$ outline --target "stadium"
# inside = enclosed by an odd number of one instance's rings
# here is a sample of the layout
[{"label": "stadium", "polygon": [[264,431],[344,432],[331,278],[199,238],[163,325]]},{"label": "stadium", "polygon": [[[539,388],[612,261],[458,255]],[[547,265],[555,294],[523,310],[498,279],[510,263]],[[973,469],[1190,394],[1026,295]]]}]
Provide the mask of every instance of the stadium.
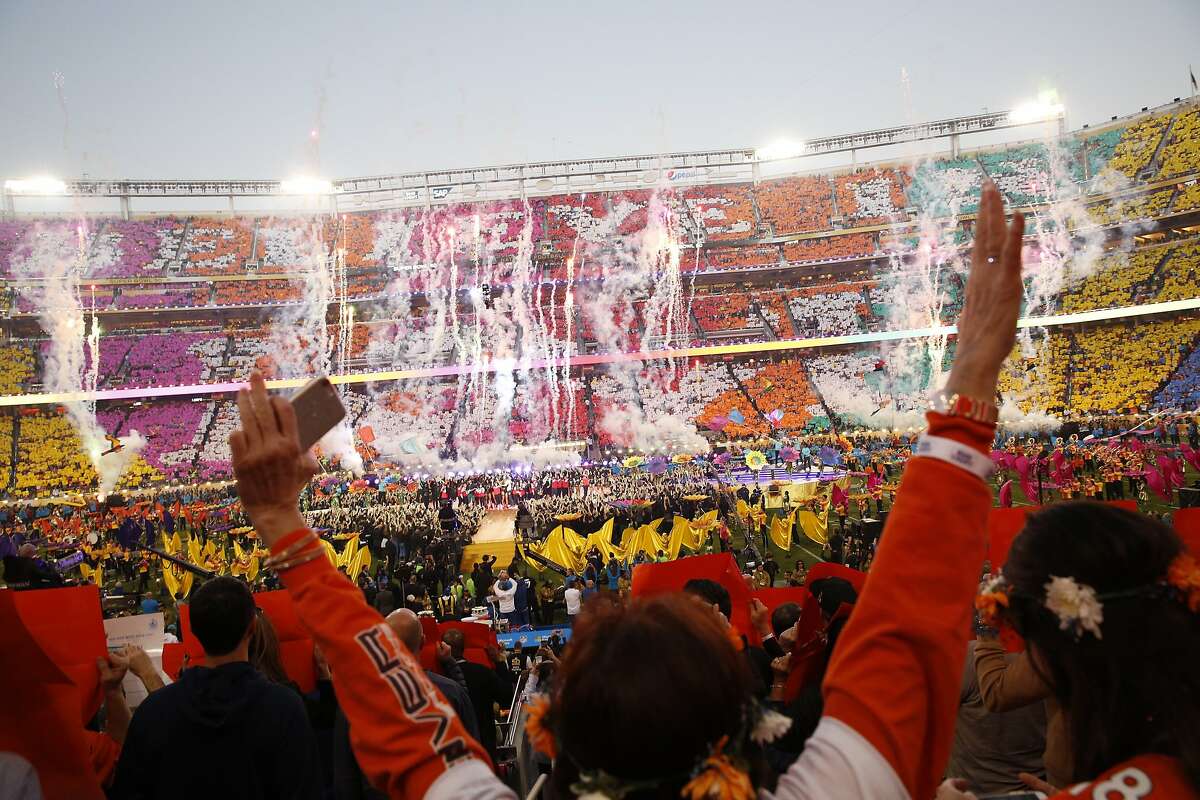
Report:
[{"label": "stadium", "polygon": [[[320,364],[342,386],[350,415],[344,437],[371,467],[408,474],[479,471],[520,464],[483,447],[493,442],[576,453],[586,460],[707,447],[696,438],[742,441],[776,430],[799,434],[826,431],[834,424],[907,431],[929,388],[930,366],[919,331],[949,326],[961,308],[963,260],[951,250],[925,256],[922,246],[966,247],[983,179],[995,180],[1012,204],[1046,221],[1035,238],[1051,269],[1081,276],[1031,298],[1024,316],[1038,319],[1002,387],[1014,404],[1073,422],[1111,414],[1194,409],[1197,400],[1196,297],[1199,110],[1182,102],[1048,142],[1034,140],[971,151],[958,138],[1011,122],[1007,113],[924,126],[929,135],[952,137],[957,152],[919,164],[869,163],[827,173],[758,177],[765,164],[752,150],[490,168],[339,181],[308,203],[335,207],[323,214],[185,216],[132,214],[140,197],[278,195],[281,182],[85,182],[60,188],[70,196],[113,197],[125,214],[62,219],[16,215],[25,184],[9,180],[0,242],[6,286],[3,478],[10,499],[96,491],[99,477],[88,457],[104,440],[83,445],[60,404],[78,396],[94,402],[100,432],[120,437],[136,431],[148,441],[116,484],[122,490],[230,479],[227,437],[235,424],[234,383],[257,365],[281,387],[298,387]],[[67,347],[85,345],[85,331],[97,331],[98,356],[84,348],[80,386],[45,376],[57,342],[44,317],[78,321]],[[898,129],[809,142],[812,152],[860,151],[920,134]],[[64,259],[71,286],[63,309],[47,301],[41,258]],[[1054,249],[1061,224],[1089,241],[1089,263],[1076,264]],[[1116,336],[1134,329],[1120,382],[1101,381]],[[274,332],[296,325],[313,337],[287,353]],[[666,415],[681,423],[679,439],[635,424]],[[497,414],[502,377],[522,401]],[[673,273],[673,284],[647,284],[649,271]],[[655,252],[644,245],[651,233],[669,243]],[[935,226],[936,242],[922,241],[922,226]]]},{"label": "stadium", "polygon": [[[312,173],[264,179],[4,176],[0,201],[0,664],[13,700],[0,714],[0,797],[222,796],[563,798],[1056,797],[1198,797],[1200,773],[1193,658],[1200,649],[1200,261],[1200,101],[1194,95],[1075,128],[1054,91],[1015,107],[762,146],[528,162],[339,178]],[[303,394],[327,377],[341,408],[307,447]],[[159,766],[181,756],[210,768]]]}]

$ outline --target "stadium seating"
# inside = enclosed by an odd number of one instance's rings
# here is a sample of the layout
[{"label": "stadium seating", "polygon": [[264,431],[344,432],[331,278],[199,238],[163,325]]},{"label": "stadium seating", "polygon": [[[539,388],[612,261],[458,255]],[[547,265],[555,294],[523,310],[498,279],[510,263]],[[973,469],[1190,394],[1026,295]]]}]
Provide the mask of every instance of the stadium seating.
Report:
[{"label": "stadium seating", "polygon": [[1034,411],[1061,413],[1066,402],[1067,375],[1071,368],[1071,357],[1072,339],[1070,334],[1056,329],[1051,329],[1042,337],[1032,337],[1027,344],[1018,342],[1004,367],[999,380],[999,389],[1005,397],[1014,401],[1025,414]]},{"label": "stadium seating", "polygon": [[1200,107],[1176,115],[1170,131],[1170,137],[1163,149],[1162,158],[1157,177],[1169,177],[1193,173],[1200,170]]},{"label": "stadium seating", "polygon": [[27,496],[92,485],[96,476],[82,449],[78,437],[65,416],[39,412],[19,419],[19,435],[17,441],[17,457],[13,489],[18,496]]},{"label": "stadium seating", "polygon": [[180,255],[186,271],[190,274],[200,275],[223,274],[236,274],[245,270],[245,263],[251,256],[254,231],[254,221],[239,217],[221,219],[209,218],[195,218],[190,220],[180,248]]},{"label": "stadium seating", "polygon": [[877,250],[874,237],[868,233],[854,233],[850,234],[803,240],[782,245],[783,259],[788,262],[805,262],[853,258],[873,255]]},{"label": "stadium seating", "polygon": [[1154,408],[1193,410],[1200,407],[1200,346],[1193,345],[1188,353],[1161,391],[1155,396]]},{"label": "stadium seating", "polygon": [[691,218],[703,226],[705,238],[711,241],[749,239],[757,233],[751,186],[725,185],[719,186],[686,189],[681,195]]},{"label": "stadium seating", "polygon": [[0,395],[18,394],[24,391],[35,375],[35,361],[33,352],[28,346],[21,344],[0,346]]},{"label": "stadium seating", "polygon": [[831,218],[833,211],[833,195],[828,178],[823,176],[786,178],[764,181],[757,185],[755,192],[763,222],[771,227],[773,234],[777,236],[795,233],[828,230],[831,226]]},{"label": "stadium seating", "polygon": [[913,179],[908,188],[909,201],[921,214],[931,217],[944,217],[959,214],[970,214],[977,210],[985,176],[976,158],[961,157],[956,159],[940,159],[921,162],[914,171]]},{"label": "stadium seating", "polygon": [[1175,189],[1165,189],[1129,198],[1105,202],[1089,207],[1088,212],[1094,222],[1101,225],[1127,224],[1141,220],[1147,220],[1164,212],[1171,200]]},{"label": "stadium seating", "polygon": [[807,379],[803,366],[799,361],[789,359],[781,362],[767,365],[743,381],[748,393],[762,413],[769,415],[776,410],[783,411],[782,419],[773,426],[777,429],[796,431],[805,428],[811,419],[824,413],[819,397]]},{"label": "stadium seating", "polygon": [[835,190],[838,213],[852,226],[861,226],[885,223],[902,218],[906,202],[903,185],[903,176],[894,170],[869,168],[847,175],[839,176],[835,181]]},{"label": "stadium seating", "polygon": [[215,284],[214,304],[219,306],[271,304],[297,302],[301,299],[302,287],[298,282],[287,280],[254,280],[252,281],[222,281]]},{"label": "stadium seating", "polygon": [[1170,248],[1161,246],[1141,249],[1127,254],[1118,252],[1104,256],[1096,265],[1096,271],[1063,294],[1061,306],[1062,312],[1069,313],[1095,309],[1119,307],[1133,305],[1135,289],[1151,277],[1160,263],[1169,255]]},{"label": "stadium seating", "polygon": [[1196,180],[1184,185],[1180,190],[1174,201],[1173,208],[1174,212],[1181,212],[1193,210],[1200,208],[1200,180]]},{"label": "stadium seating", "polygon": [[1122,129],[1114,129],[1090,135],[1081,135],[1074,137],[1067,142],[1066,149],[1069,157],[1068,164],[1071,178],[1078,182],[1093,179],[1102,174],[1112,157],[1121,138]]},{"label": "stadium seating", "polygon": [[116,277],[120,278],[160,276],[170,260],[176,257],[183,237],[184,227],[183,222],[171,217],[156,217],[148,220],[114,220],[106,222],[100,230],[93,245],[92,261],[97,261],[96,252],[106,249],[112,249],[113,255],[104,260],[111,262],[110,266],[101,266],[90,271],[90,277],[97,278]]},{"label": "stadium seating", "polygon": [[1200,334],[1200,319],[1179,319],[1123,325],[1112,325],[1078,331],[1074,336],[1078,354],[1072,360],[1072,390],[1070,400],[1073,410],[1081,414],[1097,413],[1134,408],[1148,407],[1154,394],[1169,378]]},{"label": "stadium seating", "polygon": [[710,332],[739,329],[761,326],[761,321],[757,316],[750,313],[750,297],[744,293],[731,294],[722,293],[710,295],[697,295],[692,302],[692,310],[703,331]]},{"label": "stadium seating", "polygon": [[[62,218],[0,221],[0,280],[38,274],[32,248],[47,245],[69,260],[86,253],[80,300],[103,313],[98,388],[163,387],[243,379],[255,366],[276,377],[304,373],[302,358],[280,351],[289,329],[250,320],[236,307],[293,303],[302,298],[304,271],[329,256],[345,267],[346,296],[361,300],[409,295],[411,314],[386,315],[404,304],[361,302],[343,366],[339,326],[328,328],[334,370],[399,369],[445,364],[456,348],[454,330],[444,329],[439,353],[433,353],[434,326],[419,293],[431,282],[445,286],[450,257],[458,263],[460,286],[477,260],[497,283],[512,278],[514,259],[528,236],[534,278],[564,280],[568,255],[576,253],[572,339],[587,341],[585,353],[661,346],[669,325],[674,342],[701,344],[700,334],[722,334],[721,343],[858,334],[907,324],[894,289],[897,263],[919,239],[908,206],[955,245],[970,245],[970,224],[927,217],[974,211],[984,175],[996,181],[1013,204],[1037,204],[1061,166],[1072,179],[1095,178],[1088,191],[1116,194],[1091,201],[1097,224],[1128,227],[1103,232],[1112,248],[1087,277],[1061,292],[1054,312],[1070,313],[1197,297],[1200,252],[1198,239],[1150,230],[1149,219],[1200,210],[1200,181],[1147,189],[1137,181],[1155,177],[1189,179],[1197,169],[1200,111],[1188,106],[1067,139],[1061,163],[1043,144],[1014,145],[925,162],[910,175],[900,168],[870,166],[843,173],[765,179],[756,184],[694,185],[479,203],[336,216],[88,218],[83,226]],[[516,443],[565,436],[615,444],[602,421],[638,405],[649,420],[670,416],[692,421],[700,430],[736,409],[747,421],[723,426],[721,436],[761,435],[772,429],[762,415],[779,408],[782,429],[795,433],[827,425],[827,410],[868,425],[908,425],[923,406],[929,359],[872,344],[779,362],[651,361],[628,373],[574,375],[574,395],[536,371],[518,377],[510,433]],[[1033,346],[1019,346],[1002,376],[1002,389],[1023,409],[1076,415],[1095,411],[1194,405],[1200,380],[1196,320],[1179,317],[1135,324],[1113,321],[1034,334]],[[356,427],[371,423],[383,445],[377,454],[388,463],[415,465],[453,432],[462,447],[496,440],[494,380],[478,380],[461,407],[456,407],[457,381],[408,380],[375,398],[353,390],[345,395]],[[201,397],[103,405],[98,416],[106,432],[140,431],[149,438],[128,482],[229,477],[228,434],[237,421],[231,402]],[[0,416],[0,487],[25,494],[95,484],[93,474],[65,417],[51,407]],[[685,276],[681,302],[668,309],[650,292],[625,292],[615,301],[589,280],[645,267],[636,255],[653,206],[679,237],[682,271],[746,271],[733,280]],[[0,352],[0,394],[40,391],[40,364],[51,347],[21,315],[41,311],[39,287],[4,285],[0,307],[18,315]],[[562,287],[543,291],[537,332],[565,342],[567,322]],[[952,322],[964,297],[961,277],[951,274],[941,284],[942,322]],[[475,314],[462,305],[459,331],[473,343]],[[417,454],[399,450],[413,435],[422,442]],[[751,286],[756,270],[775,284]],[[37,441],[41,464],[26,463]],[[590,395],[598,427],[588,428]],[[169,314],[124,313],[169,308]],[[485,354],[501,342],[483,341]]]},{"label": "stadium seating", "polygon": [[1161,114],[1148,117],[1130,125],[1124,131],[1107,166],[1131,179],[1136,177],[1140,171],[1147,167],[1156,152],[1171,119],[1170,114]]},{"label": "stadium seating", "polygon": [[798,329],[797,334],[802,337],[844,336],[865,331],[864,318],[869,311],[864,301],[861,287],[850,285],[835,285],[822,287],[801,289],[792,294],[788,301]]},{"label": "stadium seating", "polygon": [[1171,257],[1163,265],[1161,285],[1153,296],[1154,301],[1161,302],[1194,298],[1200,295],[1200,241],[1192,240],[1173,249]]},{"label": "stadium seating", "polygon": [[751,247],[727,248],[707,248],[704,252],[704,262],[709,270],[724,270],[775,265],[779,263],[779,248],[770,244]]}]

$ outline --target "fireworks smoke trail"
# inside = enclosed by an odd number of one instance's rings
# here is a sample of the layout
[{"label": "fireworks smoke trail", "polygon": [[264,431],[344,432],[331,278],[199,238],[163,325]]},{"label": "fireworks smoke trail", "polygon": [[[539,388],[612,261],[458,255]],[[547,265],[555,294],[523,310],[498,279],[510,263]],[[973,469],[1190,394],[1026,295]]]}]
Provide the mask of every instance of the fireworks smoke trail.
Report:
[{"label": "fireworks smoke trail", "polygon": [[[24,290],[39,310],[39,321],[50,338],[43,362],[43,387],[49,393],[94,394],[98,385],[100,353],[99,344],[101,331],[97,316],[92,313],[89,326],[80,295],[80,280],[88,271],[87,253],[88,233],[85,223],[79,222],[73,237],[61,227],[35,228],[28,236],[29,251],[25,258],[15,254],[11,262],[14,275],[37,281],[37,285]],[[135,430],[120,439],[121,448],[110,448],[104,431],[97,420],[94,399],[78,399],[63,403],[69,421],[79,437],[82,448],[99,477],[98,492],[103,497],[112,492],[122,475],[145,444],[145,439]],[[92,264],[93,268],[110,264]]]}]

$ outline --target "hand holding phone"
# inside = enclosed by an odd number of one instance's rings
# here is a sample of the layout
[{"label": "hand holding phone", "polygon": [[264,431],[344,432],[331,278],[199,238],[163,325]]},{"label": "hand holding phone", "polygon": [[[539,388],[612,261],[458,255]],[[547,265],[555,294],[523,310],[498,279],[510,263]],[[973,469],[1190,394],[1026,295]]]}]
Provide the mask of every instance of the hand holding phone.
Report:
[{"label": "hand holding phone", "polygon": [[318,376],[300,389],[290,400],[295,412],[301,450],[306,452],[347,416],[345,409],[335,388],[326,376]]}]

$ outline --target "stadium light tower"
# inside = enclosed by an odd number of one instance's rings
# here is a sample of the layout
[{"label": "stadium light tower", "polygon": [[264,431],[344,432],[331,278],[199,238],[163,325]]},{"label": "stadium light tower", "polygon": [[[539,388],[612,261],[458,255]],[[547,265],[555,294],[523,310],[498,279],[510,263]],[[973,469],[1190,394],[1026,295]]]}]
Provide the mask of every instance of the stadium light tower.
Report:
[{"label": "stadium light tower", "polygon": [[768,161],[783,160],[797,157],[804,154],[807,148],[803,141],[791,140],[778,140],[768,145],[755,149],[755,159],[759,161]]},{"label": "stadium light tower", "polygon": [[4,186],[5,191],[12,194],[33,195],[62,195],[67,193],[67,188],[64,181],[48,176],[36,176],[24,179],[6,180]]},{"label": "stadium light tower", "polygon": [[279,189],[281,194],[290,195],[304,195],[309,196],[333,194],[333,186],[330,181],[309,176],[298,176],[280,182]]}]

